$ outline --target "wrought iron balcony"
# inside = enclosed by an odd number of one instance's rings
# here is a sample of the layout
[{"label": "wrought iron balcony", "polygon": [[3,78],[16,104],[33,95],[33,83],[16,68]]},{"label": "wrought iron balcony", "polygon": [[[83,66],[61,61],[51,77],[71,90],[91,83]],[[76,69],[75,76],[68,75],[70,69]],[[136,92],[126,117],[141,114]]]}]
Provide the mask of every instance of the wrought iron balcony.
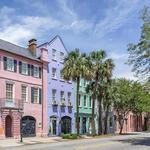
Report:
[{"label": "wrought iron balcony", "polygon": [[18,99],[12,99],[0,98],[0,109],[10,109],[23,110],[23,104],[24,104],[22,100]]},{"label": "wrought iron balcony", "polygon": [[53,106],[57,106],[58,105],[56,100],[52,100],[52,104]]}]

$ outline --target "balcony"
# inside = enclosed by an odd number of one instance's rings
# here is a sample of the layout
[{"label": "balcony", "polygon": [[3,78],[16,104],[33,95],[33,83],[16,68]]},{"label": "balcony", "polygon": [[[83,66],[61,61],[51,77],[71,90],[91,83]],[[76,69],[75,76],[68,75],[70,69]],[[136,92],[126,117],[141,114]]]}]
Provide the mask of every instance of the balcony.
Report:
[{"label": "balcony", "polygon": [[68,103],[68,107],[71,107],[72,109],[73,106],[70,100]]},{"label": "balcony", "polygon": [[63,99],[65,98],[61,99],[61,104],[59,104],[63,107],[67,106],[65,104],[65,99]]},{"label": "balcony", "polygon": [[0,109],[10,109],[19,110],[23,110],[23,101],[19,99],[12,99],[0,98]]}]

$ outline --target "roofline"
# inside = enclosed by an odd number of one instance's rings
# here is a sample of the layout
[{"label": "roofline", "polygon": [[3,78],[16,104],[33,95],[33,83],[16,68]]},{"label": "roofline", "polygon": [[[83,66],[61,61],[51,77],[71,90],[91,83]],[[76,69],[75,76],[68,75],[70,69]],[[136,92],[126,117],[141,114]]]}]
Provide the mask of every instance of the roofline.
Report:
[{"label": "roofline", "polygon": [[39,62],[43,62],[39,59],[37,59],[35,58],[36,59],[29,57],[28,57],[14,53],[3,49],[0,49],[2,51],[8,52],[8,53],[19,56],[32,60]]},{"label": "roofline", "polygon": [[62,39],[59,35],[57,35],[48,42],[46,42],[36,47],[38,48],[42,46],[47,44],[51,45],[56,39],[57,38],[59,38],[62,43],[64,47],[67,52],[68,53],[69,53]]}]

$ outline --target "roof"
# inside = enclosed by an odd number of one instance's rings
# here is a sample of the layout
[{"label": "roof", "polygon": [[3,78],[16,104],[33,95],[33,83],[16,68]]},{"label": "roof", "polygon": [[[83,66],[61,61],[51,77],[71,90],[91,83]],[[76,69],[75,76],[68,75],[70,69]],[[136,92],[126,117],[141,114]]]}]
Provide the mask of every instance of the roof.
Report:
[{"label": "roof", "polygon": [[57,38],[59,38],[64,47],[68,54],[68,51],[65,46],[62,39],[59,35],[57,35],[48,42],[46,42],[38,46],[39,47],[43,46],[47,44],[51,45]]},{"label": "roof", "polygon": [[32,55],[32,54],[28,49],[14,44],[4,40],[0,39],[0,50],[6,51],[14,54],[28,58],[33,60],[40,61],[40,59],[39,59]]}]

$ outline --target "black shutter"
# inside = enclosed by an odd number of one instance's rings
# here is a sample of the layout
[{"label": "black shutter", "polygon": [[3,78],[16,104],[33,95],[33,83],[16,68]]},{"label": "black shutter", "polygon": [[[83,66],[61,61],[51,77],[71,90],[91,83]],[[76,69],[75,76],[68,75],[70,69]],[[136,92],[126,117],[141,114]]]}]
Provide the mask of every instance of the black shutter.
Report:
[{"label": "black shutter", "polygon": [[39,78],[41,78],[41,67],[39,67]]},{"label": "black shutter", "polygon": [[28,65],[28,74],[30,77],[30,72],[31,68],[30,70],[31,67],[29,63]]},{"label": "black shutter", "polygon": [[39,104],[42,104],[42,90],[43,89],[39,88]]},{"label": "black shutter", "polygon": [[14,72],[17,72],[17,60],[14,60]]},{"label": "black shutter", "polygon": [[7,57],[3,57],[3,60],[4,70],[7,70]]},{"label": "black shutter", "polygon": [[22,63],[23,62],[19,61],[19,73],[22,73]]},{"label": "black shutter", "polygon": [[34,103],[34,87],[31,87],[31,103]]},{"label": "black shutter", "polygon": [[35,66],[31,65],[31,76],[34,76],[34,67]]}]

